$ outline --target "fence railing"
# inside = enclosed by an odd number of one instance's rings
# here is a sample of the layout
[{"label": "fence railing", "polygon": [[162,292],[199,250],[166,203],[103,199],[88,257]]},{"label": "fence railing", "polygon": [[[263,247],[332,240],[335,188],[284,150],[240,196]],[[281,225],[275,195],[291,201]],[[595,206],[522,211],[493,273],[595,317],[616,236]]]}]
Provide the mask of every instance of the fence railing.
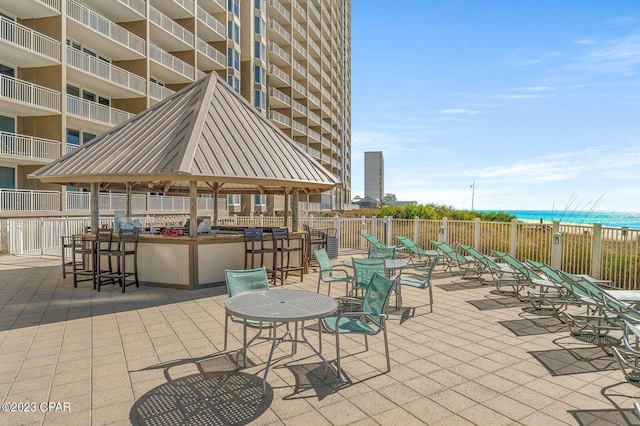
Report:
[{"label": "fence railing", "polygon": [[72,47],[67,47],[67,63],[74,68],[80,69],[95,76],[114,83],[126,88],[133,90],[141,94],[146,94],[146,83],[145,79],[130,72],[81,51]]},{"label": "fence railing", "polygon": [[17,134],[0,131],[0,156],[8,156],[25,158],[45,161],[54,160],[60,157],[60,142],[36,137]]},{"label": "fence railing", "polygon": [[112,126],[115,126],[135,116],[134,114],[111,107],[106,106],[99,103],[80,98],[79,97],[67,94],[67,113],[84,118],[92,121],[101,123]]},{"label": "fence railing", "polygon": [[60,92],[28,82],[4,75],[0,75],[0,98],[6,98],[21,102],[35,106],[46,108],[60,112]]},{"label": "fence railing", "polygon": [[[640,289],[640,230],[604,227],[600,225],[573,225],[556,222],[543,224],[514,221],[505,223],[501,222],[431,220],[410,219],[317,217],[310,216],[299,220],[300,230],[304,224],[317,228],[336,228],[340,250],[365,250],[369,244],[360,234],[366,232],[391,245],[397,245],[396,235],[407,236],[426,249],[433,248],[431,240],[445,241],[454,246],[461,243],[471,245],[487,255],[493,250],[508,252],[521,260],[528,259],[541,261],[571,273],[587,274],[613,282],[617,288]],[[60,236],[78,232],[89,225],[89,218],[22,218],[0,220],[0,248],[12,254],[60,254]],[[21,203],[40,211],[59,207],[59,193],[44,194],[33,191],[0,191],[0,208],[8,201]],[[177,211],[188,207],[189,198],[133,195],[132,210],[141,211],[145,207],[164,212]],[[219,218],[218,225],[253,226],[285,226],[283,217],[248,217],[233,216]],[[121,195],[101,194],[100,209],[124,210],[124,201]],[[68,197],[68,205],[79,210],[89,209],[88,194],[78,193]],[[201,196],[198,200],[198,208],[210,209],[213,198]],[[142,222],[159,219],[141,216]],[[105,218],[104,223],[112,223],[113,219]]]},{"label": "fence railing", "polygon": [[0,16],[0,39],[7,41],[20,46],[25,49],[35,52],[48,57],[56,61],[60,61],[60,42],[36,31]]}]

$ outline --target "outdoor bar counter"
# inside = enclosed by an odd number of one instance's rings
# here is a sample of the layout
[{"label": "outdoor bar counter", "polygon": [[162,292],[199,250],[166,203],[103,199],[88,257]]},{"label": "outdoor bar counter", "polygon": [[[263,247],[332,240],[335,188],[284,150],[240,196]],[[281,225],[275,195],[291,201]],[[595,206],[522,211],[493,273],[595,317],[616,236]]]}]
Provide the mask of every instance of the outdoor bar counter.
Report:
[{"label": "outdoor bar counter", "polygon": [[[242,233],[235,234],[222,234],[200,235],[194,238],[186,236],[140,235],[138,249],[138,271],[141,284],[146,285],[191,289],[209,285],[225,285],[224,269],[244,269],[245,249],[244,237]],[[303,243],[303,233],[291,233],[290,241],[291,247],[300,247]],[[270,270],[274,258],[271,254],[264,254],[264,265]],[[300,266],[300,257],[292,253],[290,261],[291,266]],[[265,232],[265,247],[271,247],[271,233]],[[260,267],[260,256],[256,255],[254,259],[254,267]],[[249,259],[248,268],[252,267]]]}]

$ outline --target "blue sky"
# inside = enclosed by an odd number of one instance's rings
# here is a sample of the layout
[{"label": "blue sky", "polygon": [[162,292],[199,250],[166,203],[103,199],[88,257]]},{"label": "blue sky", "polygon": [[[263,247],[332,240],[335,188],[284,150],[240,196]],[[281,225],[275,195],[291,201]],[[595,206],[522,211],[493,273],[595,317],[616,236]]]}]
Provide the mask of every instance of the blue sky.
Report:
[{"label": "blue sky", "polygon": [[475,208],[479,210],[565,209],[640,211],[640,3],[636,1],[597,1],[365,0],[352,0],[352,195],[363,195],[364,151],[383,151],[385,162],[385,192],[393,192],[401,199],[471,209],[471,183],[475,180]]}]

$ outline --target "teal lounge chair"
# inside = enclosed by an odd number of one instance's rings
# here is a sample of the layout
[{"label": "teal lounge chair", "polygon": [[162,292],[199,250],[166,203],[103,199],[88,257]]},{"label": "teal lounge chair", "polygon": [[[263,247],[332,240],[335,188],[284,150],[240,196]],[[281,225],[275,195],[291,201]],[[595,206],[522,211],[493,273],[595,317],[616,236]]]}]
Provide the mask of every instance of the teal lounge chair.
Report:
[{"label": "teal lounge chair", "polygon": [[[514,289],[515,293],[519,300],[524,302],[532,300],[530,294],[528,299],[523,298],[521,294],[525,289],[535,286],[539,288],[541,293],[549,292],[549,290],[553,290],[552,294],[557,295],[559,288],[557,284],[552,281],[547,280],[545,276],[537,273],[532,269],[509,254],[503,252],[492,250],[492,252],[496,257],[516,271],[520,274],[521,280],[517,283],[510,283]],[[533,307],[537,307],[535,303]]]},{"label": "teal lounge chair", "polygon": [[445,266],[444,270],[454,273],[453,268],[454,266],[462,273],[463,277],[471,270],[477,273],[477,262],[471,257],[464,256],[456,251],[453,247],[444,242],[439,242],[434,240],[430,240],[444,256],[445,262]]},{"label": "teal lounge chair", "polygon": [[501,288],[501,284],[504,274],[510,274],[519,284],[521,281],[521,276],[515,269],[505,264],[498,264],[492,259],[486,256],[470,246],[462,244],[458,244],[458,247],[466,251],[477,261],[480,266],[478,270],[478,280],[483,273],[489,273],[498,291],[502,292]]},{"label": "teal lounge chair", "polygon": [[[436,250],[425,250],[420,247],[413,241],[409,238],[404,236],[396,236],[395,238],[408,250],[409,258],[409,262],[415,267],[426,267],[429,262],[434,256],[438,256],[439,252]],[[416,260],[423,263],[420,266],[416,265]]]},{"label": "teal lounge chair", "polygon": [[396,259],[396,247],[384,247],[380,248],[380,247],[371,246],[368,250],[368,259]]}]

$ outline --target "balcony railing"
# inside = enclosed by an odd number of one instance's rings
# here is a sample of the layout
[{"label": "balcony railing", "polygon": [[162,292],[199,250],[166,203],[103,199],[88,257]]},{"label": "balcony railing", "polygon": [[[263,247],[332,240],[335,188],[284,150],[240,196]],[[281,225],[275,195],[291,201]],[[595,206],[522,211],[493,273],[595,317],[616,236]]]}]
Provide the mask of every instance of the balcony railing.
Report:
[{"label": "balcony railing", "polygon": [[111,126],[117,125],[133,117],[133,114],[110,107],[105,106],[98,103],[87,100],[71,95],[67,94],[67,113],[84,118],[92,121],[97,122]]},{"label": "balcony railing", "polygon": [[226,38],[226,28],[224,24],[219,21],[211,15],[204,9],[198,5],[197,17],[211,29],[218,34],[223,38]]},{"label": "balcony railing", "polygon": [[303,39],[307,39],[307,34],[306,30],[302,27],[302,25],[298,23],[294,18],[292,21],[292,25],[295,30],[301,35]]},{"label": "balcony railing", "polygon": [[310,111],[308,113],[308,118],[312,120],[316,123],[320,124],[321,121],[320,116]]},{"label": "balcony railing", "polygon": [[277,89],[272,87],[271,89],[270,87],[270,96],[271,96],[279,100],[289,106],[291,106],[291,97],[287,95],[281,91]]},{"label": "balcony railing", "polygon": [[290,64],[291,62],[291,56],[275,43],[271,41],[271,51],[273,52],[282,58],[285,62]]},{"label": "balcony railing", "polygon": [[150,46],[150,58],[155,61],[189,78],[193,79],[195,74],[195,70],[193,66],[192,66],[152,44]]},{"label": "balcony railing", "polygon": [[320,158],[321,157],[321,153],[319,150],[312,148],[308,148],[308,153],[316,158]]},{"label": "balcony railing", "polygon": [[293,67],[296,71],[297,71],[302,75],[306,77],[307,73],[307,72],[306,68],[296,61],[294,60],[292,61]]},{"label": "balcony railing", "polygon": [[321,53],[320,49],[317,43],[310,39],[307,39],[307,43],[309,48],[311,48],[309,50],[313,51],[318,58],[321,54]]},{"label": "balcony railing", "polygon": [[133,90],[142,94],[146,94],[146,80],[130,72],[71,47],[67,47],[67,63],[71,66],[126,88]]},{"label": "balcony railing", "polygon": [[307,133],[308,128],[304,125],[294,120],[292,122],[292,127],[296,130],[306,135]]},{"label": "balcony railing", "polygon": [[41,54],[57,61],[60,61],[60,43],[56,40],[35,31],[31,29],[0,16],[0,39],[7,41],[28,50]]},{"label": "balcony railing", "polygon": [[320,36],[320,32],[317,26],[314,22],[310,21],[308,21],[309,28],[314,32],[317,38],[321,37]]},{"label": "balcony railing", "polygon": [[285,125],[291,127],[291,118],[288,117],[284,115],[277,111],[270,110],[270,119]]},{"label": "balcony railing", "polygon": [[270,20],[269,24],[271,29],[272,29],[282,36],[288,43],[291,43],[292,39],[291,34],[274,19],[270,19]]},{"label": "balcony railing", "polygon": [[119,2],[126,5],[137,12],[143,16],[146,16],[146,5],[144,1],[140,0],[116,0]]},{"label": "balcony railing", "polygon": [[306,115],[307,113],[307,109],[303,104],[299,102],[294,99],[293,101],[292,99],[292,106],[294,109],[302,114]]},{"label": "balcony railing", "polygon": [[79,148],[79,145],[78,145],[67,143],[66,146],[66,152],[67,154],[76,150]]},{"label": "balcony railing", "polygon": [[291,20],[291,16],[289,12],[282,6],[278,0],[270,0],[270,6],[271,6],[275,9],[284,17],[286,21],[290,21]]},{"label": "balcony railing", "polygon": [[320,66],[316,60],[312,58],[308,58],[307,64],[312,68],[319,73],[321,72],[321,70]]},{"label": "balcony railing", "polygon": [[163,100],[169,97],[176,92],[172,90],[153,82],[150,82],[150,96],[157,100]]},{"label": "balcony railing", "polygon": [[316,18],[313,20],[316,22],[320,22],[321,20],[320,14],[312,2],[309,2],[309,11],[312,18]]},{"label": "balcony railing", "polygon": [[308,99],[312,102],[317,106],[320,107],[321,103],[320,104],[320,99],[316,96],[310,93],[307,94]]},{"label": "balcony railing", "polygon": [[45,4],[54,9],[60,12],[60,0],[39,0],[40,2]]},{"label": "balcony railing", "polygon": [[319,142],[321,141],[321,134],[311,129],[309,129],[308,134],[308,136],[314,139]]},{"label": "balcony railing", "polygon": [[60,143],[56,141],[18,134],[0,131],[0,155],[25,158],[36,160],[54,160],[60,157]]},{"label": "balcony railing", "polygon": [[286,83],[289,84],[291,83],[291,79],[290,75],[281,70],[280,68],[272,64],[270,70],[272,75],[274,75],[279,78]]},{"label": "balcony railing", "polygon": [[304,96],[307,96],[307,89],[302,85],[296,81],[294,80],[292,83],[292,87],[299,93]]},{"label": "balcony railing", "polygon": [[5,212],[18,212],[41,211],[60,211],[60,192],[54,191],[39,191],[15,189],[0,189],[0,211]]},{"label": "balcony railing", "polygon": [[299,4],[297,0],[292,0],[293,8],[301,15],[303,20],[307,20],[307,16],[306,12],[303,7]]},{"label": "balcony railing", "polygon": [[299,42],[294,39],[292,43],[295,50],[300,53],[301,56],[306,59],[307,55],[307,51]]},{"label": "balcony railing", "polygon": [[60,93],[51,89],[20,80],[4,75],[0,75],[0,98],[5,98],[29,104],[54,110],[59,112],[61,107],[60,98]]},{"label": "balcony railing", "polygon": [[[320,83],[316,78],[311,75],[308,75],[307,78],[310,84],[311,85],[318,90],[322,89],[321,88]],[[311,61],[311,58],[310,57],[308,63],[312,62]],[[319,101],[317,103],[319,106]]]},{"label": "balcony railing", "polygon": [[197,46],[197,50],[214,61],[222,66],[226,66],[226,55],[220,52],[204,41],[198,37]]},{"label": "balcony railing", "polygon": [[72,19],[100,33],[124,46],[129,48],[142,55],[145,55],[145,42],[144,40],[84,6],[72,0],[67,0],[67,15]]},{"label": "balcony railing", "polygon": [[161,27],[174,36],[190,46],[194,46],[194,34],[184,28],[173,20],[162,13],[154,7],[150,6],[150,12],[149,17],[150,21]]}]

